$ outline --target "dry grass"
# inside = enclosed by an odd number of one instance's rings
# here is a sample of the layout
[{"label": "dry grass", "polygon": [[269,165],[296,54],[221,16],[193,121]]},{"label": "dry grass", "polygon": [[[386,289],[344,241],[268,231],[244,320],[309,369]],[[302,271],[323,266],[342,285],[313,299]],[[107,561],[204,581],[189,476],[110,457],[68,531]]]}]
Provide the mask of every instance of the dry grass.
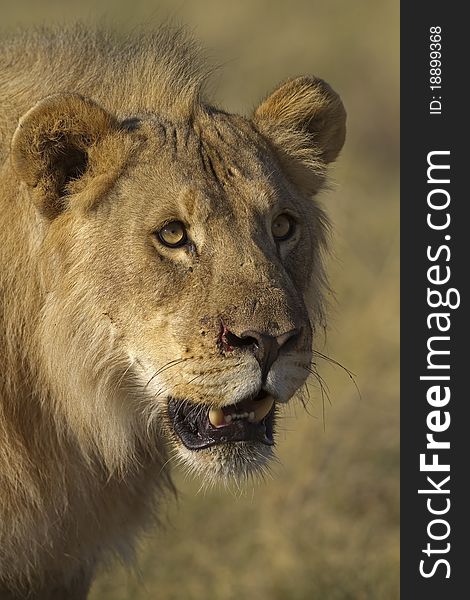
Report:
[{"label": "dry grass", "polygon": [[[218,101],[230,110],[247,112],[276,82],[295,74],[314,73],[327,79],[342,95],[349,114],[348,141],[335,171],[336,186],[322,197],[335,224],[334,256],[329,266],[335,291],[327,340],[319,340],[318,347],[356,373],[361,397],[346,373],[319,358],[318,368],[329,386],[331,405],[325,397],[325,420],[320,390],[311,384],[308,415],[299,404],[286,410],[279,448],[281,466],[275,466],[273,478],[242,491],[216,490],[198,493],[199,482],[187,481],[178,473],[179,502],[169,502],[167,530],[153,532],[143,541],[135,573],[116,565],[97,579],[91,595],[92,600],[156,599],[223,600],[251,598],[275,600],[393,600],[399,597],[398,584],[398,462],[398,215],[398,3],[388,0],[379,3],[372,0],[296,0],[292,2],[205,0],[175,4],[168,0],[159,2],[157,10],[151,0],[102,1],[103,10],[120,21],[162,20],[169,15],[190,25],[224,65],[213,88]],[[57,16],[62,19],[97,15],[94,2],[71,3],[48,0],[28,4],[19,0],[2,8],[3,24],[39,22]]]}]

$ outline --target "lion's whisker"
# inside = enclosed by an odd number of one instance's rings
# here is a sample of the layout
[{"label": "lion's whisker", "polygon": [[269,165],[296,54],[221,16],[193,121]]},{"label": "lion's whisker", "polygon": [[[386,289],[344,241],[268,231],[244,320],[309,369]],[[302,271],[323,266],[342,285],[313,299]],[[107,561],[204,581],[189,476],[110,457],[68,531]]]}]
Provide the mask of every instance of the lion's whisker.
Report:
[{"label": "lion's whisker", "polygon": [[182,358],[175,359],[171,361],[170,361],[164,365],[153,374],[147,382],[144,387],[145,390],[153,380],[159,375],[163,372],[184,362],[191,359],[182,357]]}]

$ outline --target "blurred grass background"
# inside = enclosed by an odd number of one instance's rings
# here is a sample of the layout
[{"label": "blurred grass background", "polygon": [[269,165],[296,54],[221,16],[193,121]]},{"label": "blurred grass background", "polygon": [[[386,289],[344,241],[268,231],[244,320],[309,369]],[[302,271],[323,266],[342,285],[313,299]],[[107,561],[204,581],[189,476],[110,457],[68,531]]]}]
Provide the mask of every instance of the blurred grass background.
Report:
[{"label": "blurred grass background", "polygon": [[100,575],[93,586],[91,600],[225,600],[253,598],[260,600],[396,600],[399,596],[399,525],[398,302],[399,237],[398,230],[399,58],[398,3],[393,0],[285,0],[207,0],[172,2],[168,0],[82,0],[79,4],[63,0],[1,2],[2,27],[107,16],[118,23],[161,22],[169,17],[188,25],[222,67],[213,85],[215,100],[226,109],[247,114],[266,93],[287,77],[311,73],[324,77],[342,96],[348,112],[348,135],[346,145],[333,171],[334,187],[321,195],[336,228],[329,270],[336,295],[330,313],[330,326],[326,340],[319,340],[317,347],[355,373],[361,397],[345,371],[320,360],[317,367],[329,386],[330,403],[325,399],[325,418],[321,392],[312,381],[308,414],[298,405],[287,408],[278,447],[280,465],[275,465],[273,478],[238,492],[219,490],[198,492],[200,483],[174,473],[180,496],[164,507],[167,524],[163,531],[151,531],[141,545],[134,570],[115,565]]}]

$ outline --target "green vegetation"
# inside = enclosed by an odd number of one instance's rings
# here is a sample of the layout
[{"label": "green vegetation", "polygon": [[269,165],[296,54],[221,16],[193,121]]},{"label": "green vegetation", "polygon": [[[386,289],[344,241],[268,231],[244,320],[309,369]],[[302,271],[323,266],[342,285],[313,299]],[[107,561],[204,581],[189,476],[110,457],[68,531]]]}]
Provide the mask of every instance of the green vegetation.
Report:
[{"label": "green vegetation", "polygon": [[[348,0],[241,1],[207,0],[181,2],[141,0],[106,0],[99,8],[118,22],[162,21],[169,16],[189,25],[222,65],[213,85],[216,100],[227,109],[246,113],[281,80],[298,74],[313,73],[325,78],[342,96],[348,112],[348,140],[334,172],[334,186],[321,195],[335,226],[329,270],[335,295],[332,301],[328,336],[318,340],[317,347],[355,373],[361,396],[347,373],[319,358],[317,368],[329,387],[329,398],[324,401],[315,381],[311,382],[307,415],[300,403],[288,408],[283,419],[279,447],[280,464],[273,467],[273,477],[237,492],[222,489],[199,492],[200,482],[186,479],[177,471],[178,502],[169,497],[165,530],[153,531],[142,542],[134,572],[114,564],[95,581],[91,600],[245,600],[394,600],[398,598],[399,524],[398,305],[399,238],[398,233],[398,4],[392,1]],[[2,26],[96,15],[93,0],[74,3],[49,0],[27,4],[19,0],[2,7]]]}]

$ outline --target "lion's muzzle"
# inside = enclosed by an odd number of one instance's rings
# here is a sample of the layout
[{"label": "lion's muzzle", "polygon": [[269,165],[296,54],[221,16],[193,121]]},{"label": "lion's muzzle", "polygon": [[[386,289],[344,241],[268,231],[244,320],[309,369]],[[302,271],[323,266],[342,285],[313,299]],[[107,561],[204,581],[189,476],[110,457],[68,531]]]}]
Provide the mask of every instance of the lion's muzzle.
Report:
[{"label": "lion's muzzle", "polygon": [[281,350],[289,341],[294,342],[299,335],[299,330],[293,329],[287,332],[277,336],[267,334],[252,330],[245,331],[238,336],[222,325],[220,338],[219,342],[225,352],[231,351],[235,348],[244,348],[252,352],[261,368],[263,383],[265,381],[271,367],[278,357]]}]

